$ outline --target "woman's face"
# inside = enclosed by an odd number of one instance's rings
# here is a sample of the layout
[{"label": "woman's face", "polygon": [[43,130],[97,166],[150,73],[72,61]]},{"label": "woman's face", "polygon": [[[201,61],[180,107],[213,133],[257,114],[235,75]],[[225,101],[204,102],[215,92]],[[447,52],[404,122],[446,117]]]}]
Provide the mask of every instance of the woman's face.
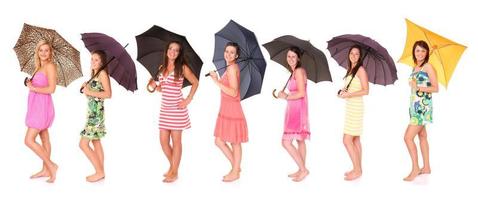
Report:
[{"label": "woman's face", "polygon": [[427,54],[427,50],[425,48],[421,48],[423,47],[417,45],[414,51],[415,58],[417,59],[417,62],[423,62]]},{"label": "woman's face", "polygon": [[102,62],[100,56],[97,54],[92,54],[91,59],[91,69],[96,70],[100,69],[102,64]]},{"label": "woman's face", "polygon": [[289,50],[287,53],[287,61],[288,65],[292,67],[292,70],[294,70],[297,65],[297,64],[299,60],[298,55],[294,52]]},{"label": "woman's face", "polygon": [[52,52],[51,51],[50,46],[48,44],[45,44],[41,45],[38,51],[38,54],[41,61],[46,61],[50,59],[51,57]]},{"label": "woman's face", "polygon": [[349,60],[354,64],[355,64],[359,61],[360,57],[360,50],[356,48],[354,48],[350,51],[349,56]]},{"label": "woman's face", "polygon": [[179,44],[175,43],[171,43],[168,48],[167,51],[167,57],[172,60],[175,60],[178,56],[180,51],[180,47]]},{"label": "woman's face", "polygon": [[224,53],[224,57],[227,62],[229,63],[235,61],[238,57],[237,51],[235,47],[233,46],[227,46],[225,49]]}]

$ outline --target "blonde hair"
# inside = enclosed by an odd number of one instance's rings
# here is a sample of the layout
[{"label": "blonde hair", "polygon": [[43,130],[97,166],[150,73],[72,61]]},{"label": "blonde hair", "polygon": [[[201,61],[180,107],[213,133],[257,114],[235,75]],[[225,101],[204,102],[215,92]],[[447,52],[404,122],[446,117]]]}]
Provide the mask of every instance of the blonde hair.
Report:
[{"label": "blonde hair", "polygon": [[41,46],[45,45],[49,45],[48,46],[50,50],[50,57],[49,59],[52,63],[53,61],[53,50],[52,46],[50,42],[45,40],[40,40],[37,44],[36,49],[35,47],[34,59],[35,63],[34,61],[35,68],[34,73],[35,73],[40,69],[41,65],[41,61],[39,55],[39,51]]}]

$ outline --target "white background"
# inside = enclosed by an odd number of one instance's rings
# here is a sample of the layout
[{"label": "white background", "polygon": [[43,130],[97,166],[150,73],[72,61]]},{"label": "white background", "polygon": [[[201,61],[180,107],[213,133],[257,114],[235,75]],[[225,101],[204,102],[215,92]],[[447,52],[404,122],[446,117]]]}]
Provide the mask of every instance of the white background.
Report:
[{"label": "white background", "polygon": [[[197,1],[133,1],[123,2],[86,1],[3,1],[0,6],[1,24],[0,50],[2,71],[0,98],[2,108],[0,119],[2,134],[0,148],[0,199],[24,199],[28,198],[51,199],[108,199],[116,197],[142,199],[249,199],[253,198],[282,199],[342,199],[346,198],[369,199],[383,198],[390,199],[476,199],[478,195],[472,191],[478,178],[476,117],[477,51],[476,7],[467,1],[345,1]],[[135,36],[145,31],[155,24],[177,33],[185,35],[204,62],[199,88],[189,108],[193,128],[183,134],[183,157],[178,181],[172,184],[162,184],[162,174],[168,169],[168,164],[160,148],[157,123],[159,114],[160,94],[151,95],[144,89],[150,74],[137,62],[138,90],[131,94],[112,80],[113,98],[106,101],[106,123],[108,134],[102,141],[105,149],[106,180],[96,184],[86,183],[85,176],[93,172],[91,165],[78,147],[79,133],[85,124],[86,98],[77,91],[87,77],[80,78],[65,88],[59,86],[53,96],[57,118],[50,129],[53,152],[52,159],[60,166],[55,184],[46,184],[45,179],[29,180],[29,176],[41,168],[41,161],[23,143],[26,128],[24,124],[28,91],[22,83],[26,74],[21,72],[13,48],[24,23],[55,29],[81,52],[83,74],[89,74],[89,53],[80,39],[80,32],[102,32],[115,38],[123,44],[129,43],[128,52],[136,59]],[[248,121],[250,142],[243,145],[243,161],[241,179],[233,183],[224,183],[220,180],[229,170],[229,164],[214,144],[213,132],[220,99],[219,89],[203,74],[214,68],[212,61],[215,33],[228,23],[231,18],[255,33],[261,45],[287,33],[309,41],[326,54],[334,82],[308,83],[309,107],[312,137],[308,145],[307,165],[311,173],[302,183],[289,181],[286,174],[296,170],[296,165],[281,146],[285,101],[272,99],[271,90],[281,88],[289,75],[283,67],[270,60],[266,49],[261,49],[268,63],[261,94],[243,101],[242,105]],[[363,178],[350,183],[343,180],[343,172],[352,167],[342,143],[342,131],[344,115],[344,101],[334,96],[343,83],[341,79],[345,72],[330,56],[326,48],[328,39],[341,34],[362,34],[370,37],[382,44],[396,61],[401,57],[406,35],[405,18],[467,46],[447,89],[440,87],[440,92],[434,95],[434,123],[428,127],[431,152],[432,175],[419,177],[412,184],[401,180],[409,173],[411,166],[408,153],[402,139],[408,120],[409,87],[407,81],[411,68],[397,62],[398,82],[386,87],[371,84],[369,96],[365,97],[365,114],[363,143]]]}]

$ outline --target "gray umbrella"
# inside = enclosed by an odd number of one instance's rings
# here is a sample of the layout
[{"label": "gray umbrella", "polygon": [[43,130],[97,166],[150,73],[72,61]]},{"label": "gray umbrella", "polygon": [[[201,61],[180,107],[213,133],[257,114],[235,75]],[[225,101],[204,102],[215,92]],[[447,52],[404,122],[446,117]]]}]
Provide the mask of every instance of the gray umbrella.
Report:
[{"label": "gray umbrella", "polygon": [[377,42],[371,38],[360,35],[347,34],[332,38],[328,43],[328,49],[331,55],[337,62],[341,66],[347,69],[348,67],[348,50],[354,45],[358,45],[362,47],[362,51],[364,55],[363,62],[363,66],[367,73],[369,82],[376,84],[385,85],[393,84],[397,79],[397,73],[394,61],[388,53],[388,51]]}]

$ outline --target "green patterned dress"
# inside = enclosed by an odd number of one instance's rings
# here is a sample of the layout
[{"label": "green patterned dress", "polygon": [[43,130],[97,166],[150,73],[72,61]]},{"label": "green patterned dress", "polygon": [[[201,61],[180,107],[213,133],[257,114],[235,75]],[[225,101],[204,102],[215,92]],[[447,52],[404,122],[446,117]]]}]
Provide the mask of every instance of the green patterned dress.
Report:
[{"label": "green patterned dress", "polygon": [[[100,139],[105,136],[106,132],[104,122],[104,100],[96,97],[88,96],[88,108],[87,119],[86,124],[84,130],[79,134],[83,137],[92,140]],[[98,92],[103,91],[103,87],[100,81],[96,77],[86,86],[92,91]]]},{"label": "green patterned dress", "polygon": [[[427,92],[417,91],[412,88],[410,99],[409,116],[410,114],[410,125],[418,125],[420,126],[432,123],[432,114],[433,110],[432,99],[432,94]],[[430,87],[431,83],[428,74],[422,70],[423,68],[419,71],[411,73],[409,80],[415,79],[418,87]]]}]

